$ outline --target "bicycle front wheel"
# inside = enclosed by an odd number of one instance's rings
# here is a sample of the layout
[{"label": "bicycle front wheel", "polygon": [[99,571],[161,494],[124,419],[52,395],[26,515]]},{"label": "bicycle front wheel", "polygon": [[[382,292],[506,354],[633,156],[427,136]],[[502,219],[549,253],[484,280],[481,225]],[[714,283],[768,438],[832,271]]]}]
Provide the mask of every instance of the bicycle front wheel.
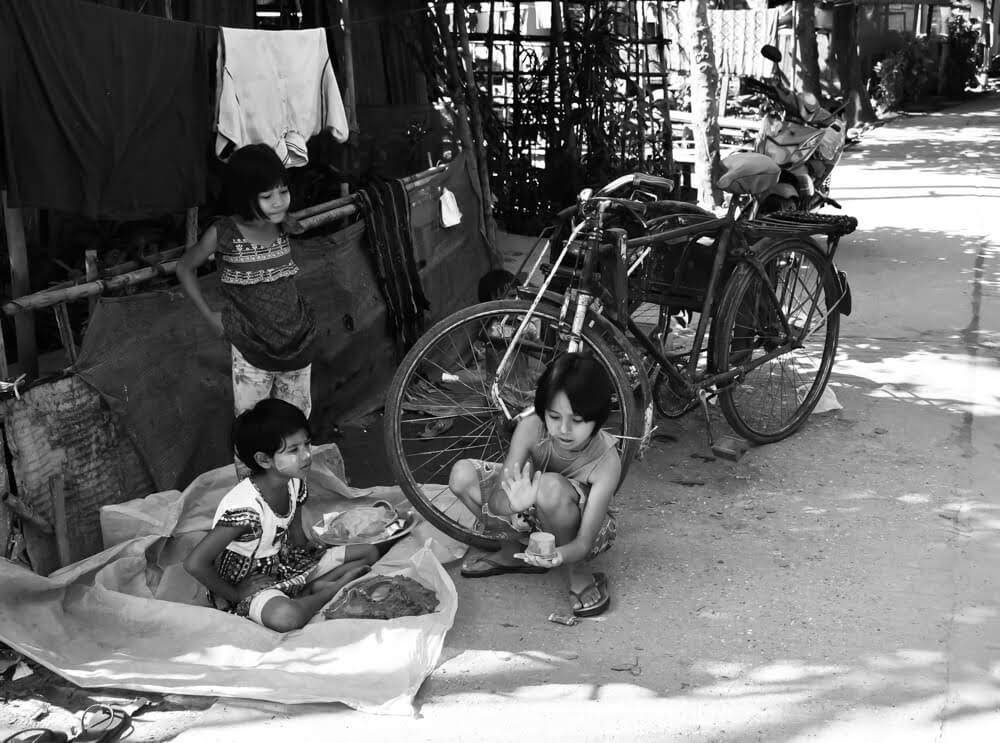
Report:
[{"label": "bicycle front wheel", "polygon": [[[533,406],[536,384],[546,366],[567,349],[570,326],[559,318],[559,309],[538,306],[518,340],[513,339],[530,309],[529,301],[501,300],[467,307],[436,323],[412,348],[396,371],[385,402],[384,437],[389,464],[395,479],[416,509],[441,531],[463,542],[486,549],[498,549],[505,535],[487,531],[470,507],[458,499],[447,486],[453,465],[463,459],[503,462],[514,426],[510,418]],[[613,391],[612,414],[603,428],[618,438],[623,477],[638,447],[642,424],[633,397],[635,393],[614,350],[593,329],[583,329],[583,351],[595,358],[607,372]],[[499,364],[513,343],[511,360],[499,375]],[[502,406],[495,401],[491,391],[496,384]]]},{"label": "bicycle front wheel", "polygon": [[773,443],[797,431],[816,405],[828,382],[839,340],[838,284],[827,256],[810,240],[792,237],[758,249],[757,257],[764,270],[762,274],[749,265],[743,265],[728,283],[722,300],[715,352],[719,370],[738,370],[736,382],[720,391],[720,405],[727,420],[738,434],[756,443]]}]

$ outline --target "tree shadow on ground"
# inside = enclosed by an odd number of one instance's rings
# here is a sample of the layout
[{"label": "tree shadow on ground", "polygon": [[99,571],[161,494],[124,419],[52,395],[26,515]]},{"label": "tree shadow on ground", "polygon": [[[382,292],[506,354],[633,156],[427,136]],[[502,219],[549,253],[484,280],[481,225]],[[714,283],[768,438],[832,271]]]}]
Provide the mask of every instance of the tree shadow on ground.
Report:
[{"label": "tree shadow on ground", "polygon": [[960,111],[951,110],[929,115],[906,116],[876,130],[844,153],[843,162],[849,164],[860,162],[872,170],[918,170],[930,173],[964,175],[974,174],[986,178],[1000,177],[1000,144],[995,138],[998,96],[992,95],[964,105]]}]

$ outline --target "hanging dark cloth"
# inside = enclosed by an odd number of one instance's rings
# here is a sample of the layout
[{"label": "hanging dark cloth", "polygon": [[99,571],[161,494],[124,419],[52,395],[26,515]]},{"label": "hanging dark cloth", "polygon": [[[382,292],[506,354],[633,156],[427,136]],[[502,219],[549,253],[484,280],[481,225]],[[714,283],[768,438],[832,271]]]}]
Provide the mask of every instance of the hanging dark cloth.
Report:
[{"label": "hanging dark cloth", "polygon": [[400,180],[379,181],[357,192],[360,210],[367,223],[367,239],[362,242],[367,248],[386,303],[388,320],[401,355],[416,342],[423,330],[425,313],[430,307],[423,290],[414,255],[410,224],[409,197]]},{"label": "hanging dark cloth", "polygon": [[[170,7],[173,20],[190,22],[210,26],[223,26],[231,28],[255,28],[256,0],[172,0]],[[167,0],[87,0],[93,3],[128,11],[165,18]]]},{"label": "hanging dark cloth", "polygon": [[0,97],[6,186],[13,205],[52,208],[93,217],[130,219],[184,209],[204,200],[211,113],[205,27],[113,9],[77,0],[5,0],[0,5]]}]

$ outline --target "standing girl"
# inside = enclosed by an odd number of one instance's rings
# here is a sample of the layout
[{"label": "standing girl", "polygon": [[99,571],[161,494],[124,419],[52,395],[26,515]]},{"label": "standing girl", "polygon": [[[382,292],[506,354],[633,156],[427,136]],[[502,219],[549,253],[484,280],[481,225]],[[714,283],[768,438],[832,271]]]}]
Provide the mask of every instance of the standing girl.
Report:
[{"label": "standing girl", "polygon": [[[199,242],[178,261],[176,272],[181,284],[193,303],[218,334],[231,344],[234,405],[237,416],[267,397],[278,397],[296,406],[308,416],[311,410],[311,366],[316,329],[311,309],[298,291],[294,278],[299,270],[291,256],[289,238],[281,226],[291,204],[285,169],[280,159],[268,145],[256,144],[237,149],[226,165],[223,188],[231,215],[219,219],[206,230]],[[207,304],[199,288],[196,270],[214,254],[217,258],[224,304],[221,312],[214,312]]]}]

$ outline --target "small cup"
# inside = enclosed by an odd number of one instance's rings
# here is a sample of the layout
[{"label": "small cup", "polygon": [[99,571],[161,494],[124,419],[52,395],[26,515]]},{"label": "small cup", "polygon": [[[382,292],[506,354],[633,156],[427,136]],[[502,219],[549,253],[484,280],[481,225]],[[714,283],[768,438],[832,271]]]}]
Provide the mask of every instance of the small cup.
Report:
[{"label": "small cup", "polygon": [[546,558],[554,556],[555,552],[555,538],[553,534],[546,532],[535,532],[530,535],[526,551],[530,554],[539,557]]}]

